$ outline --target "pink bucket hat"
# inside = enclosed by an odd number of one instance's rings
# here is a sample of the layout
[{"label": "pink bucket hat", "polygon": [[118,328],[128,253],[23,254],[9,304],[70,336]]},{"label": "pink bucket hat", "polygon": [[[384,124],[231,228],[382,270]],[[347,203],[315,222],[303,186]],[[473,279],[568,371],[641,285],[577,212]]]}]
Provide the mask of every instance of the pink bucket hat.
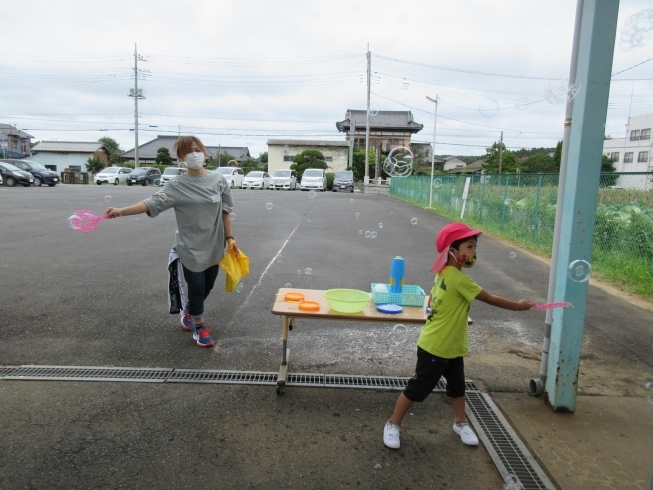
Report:
[{"label": "pink bucket hat", "polygon": [[480,235],[483,233],[478,230],[473,230],[464,224],[455,222],[443,227],[439,232],[435,240],[436,249],[439,254],[431,268],[431,273],[439,273],[444,267],[448,260],[448,254],[451,244],[455,241]]}]

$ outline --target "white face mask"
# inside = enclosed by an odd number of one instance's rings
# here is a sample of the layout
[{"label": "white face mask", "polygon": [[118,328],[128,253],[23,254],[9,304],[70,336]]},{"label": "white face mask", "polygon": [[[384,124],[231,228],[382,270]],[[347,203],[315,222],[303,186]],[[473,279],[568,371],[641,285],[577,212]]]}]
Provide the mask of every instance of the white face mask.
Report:
[{"label": "white face mask", "polygon": [[201,168],[205,161],[205,157],[204,153],[198,152],[193,152],[186,155],[185,162],[188,166],[188,168],[196,170]]}]

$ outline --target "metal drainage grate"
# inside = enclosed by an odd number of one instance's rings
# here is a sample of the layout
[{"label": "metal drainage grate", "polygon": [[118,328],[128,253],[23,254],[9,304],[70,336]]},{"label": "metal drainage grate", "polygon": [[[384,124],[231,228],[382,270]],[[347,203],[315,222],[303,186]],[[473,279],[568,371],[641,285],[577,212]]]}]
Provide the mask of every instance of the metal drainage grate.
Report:
[{"label": "metal drainage grate", "polygon": [[503,478],[510,474],[516,475],[526,490],[554,489],[555,488],[489,396],[485,393],[477,392],[466,392],[467,415],[476,429],[479,436],[489,453]]},{"label": "metal drainage grate", "polygon": [[306,386],[325,387],[325,375],[321,374],[299,373],[288,373],[287,377],[286,386]]},{"label": "metal drainage grate", "polygon": [[0,379],[1,379],[15,371],[18,368],[11,366],[0,366]]},{"label": "metal drainage grate", "polygon": [[51,366],[42,366],[28,365],[19,367],[8,374],[3,375],[3,379],[8,380],[59,380],[82,381],[121,381],[144,382],[164,382],[173,369],[161,368],[125,368],[115,367]]},{"label": "metal drainage grate", "polygon": [[234,384],[271,385],[276,385],[277,377],[277,372],[257,372],[237,371],[215,370],[176,369],[165,382],[196,383],[211,383]]}]

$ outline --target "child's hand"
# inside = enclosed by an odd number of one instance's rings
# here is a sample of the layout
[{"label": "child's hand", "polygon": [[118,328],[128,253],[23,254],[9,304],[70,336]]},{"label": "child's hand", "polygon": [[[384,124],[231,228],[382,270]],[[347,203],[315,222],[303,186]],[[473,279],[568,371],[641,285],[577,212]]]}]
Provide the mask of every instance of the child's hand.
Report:
[{"label": "child's hand", "polygon": [[523,299],[518,302],[518,303],[521,307],[522,308],[518,311],[527,311],[531,309],[532,307],[533,306],[531,301],[524,299]]}]

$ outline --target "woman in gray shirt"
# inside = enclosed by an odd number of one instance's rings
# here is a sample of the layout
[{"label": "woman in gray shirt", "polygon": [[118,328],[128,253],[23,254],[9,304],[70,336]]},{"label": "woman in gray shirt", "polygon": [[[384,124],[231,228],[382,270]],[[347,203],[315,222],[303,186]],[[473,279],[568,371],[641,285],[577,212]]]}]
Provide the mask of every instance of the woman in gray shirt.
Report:
[{"label": "woman in gray shirt", "polygon": [[224,176],[216,172],[209,172],[203,167],[207,152],[206,148],[199,139],[193,136],[179,137],[174,147],[179,162],[185,162],[188,167],[188,172],[171,181],[148,199],[124,208],[108,208],[104,214],[109,218],[116,218],[144,213],[153,218],[167,209],[174,208],[177,225],[177,231],[175,237],[175,247],[183,267],[183,273],[188,285],[188,307],[183,313],[181,319],[182,328],[187,331],[193,331],[193,337],[199,347],[210,347],[214,345],[210,330],[204,322],[204,302],[213,287],[218,274],[218,263],[223,259],[225,242],[238,253],[232,234],[231,222],[228,218],[233,208],[231,189]]}]

